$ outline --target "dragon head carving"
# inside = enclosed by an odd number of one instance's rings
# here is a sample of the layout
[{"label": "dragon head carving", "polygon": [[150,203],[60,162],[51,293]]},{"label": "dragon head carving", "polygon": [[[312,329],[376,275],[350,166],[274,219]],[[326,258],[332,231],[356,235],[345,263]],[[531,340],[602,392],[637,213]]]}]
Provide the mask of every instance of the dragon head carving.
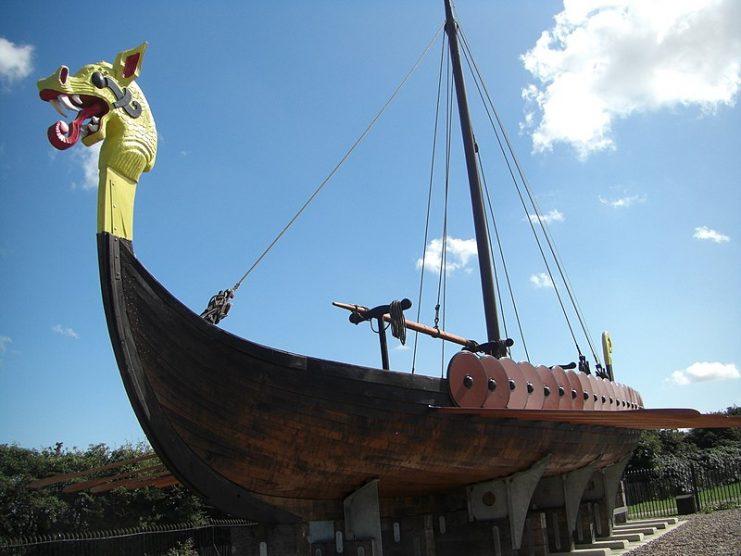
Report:
[{"label": "dragon head carving", "polygon": [[119,53],[112,64],[105,62],[86,65],[74,74],[64,65],[48,77],[37,82],[41,99],[50,103],[63,117],[67,117],[66,111],[73,111],[74,119],[70,122],[61,119],[48,128],[48,136],[52,146],[61,150],[71,147],[80,140],[88,147],[103,140],[99,164],[101,168],[106,164],[133,181],[137,181],[141,173],[152,168],[156,159],[157,134],[153,118],[143,94],[135,81],[139,74],[147,42],[135,48]]}]

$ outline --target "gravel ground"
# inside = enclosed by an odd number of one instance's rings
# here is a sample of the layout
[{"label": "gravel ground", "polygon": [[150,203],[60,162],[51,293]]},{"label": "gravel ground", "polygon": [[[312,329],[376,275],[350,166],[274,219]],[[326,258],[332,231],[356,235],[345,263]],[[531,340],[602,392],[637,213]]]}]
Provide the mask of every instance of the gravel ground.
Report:
[{"label": "gravel ground", "polygon": [[628,552],[623,556],[741,556],[741,508],[724,510],[708,514],[696,514],[690,517],[687,523],[651,542]]}]

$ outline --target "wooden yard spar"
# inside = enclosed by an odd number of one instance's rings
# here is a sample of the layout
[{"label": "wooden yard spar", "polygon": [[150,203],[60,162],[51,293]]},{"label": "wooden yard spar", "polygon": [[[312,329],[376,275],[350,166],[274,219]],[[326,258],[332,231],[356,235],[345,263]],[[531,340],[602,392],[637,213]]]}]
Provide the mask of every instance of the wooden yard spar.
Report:
[{"label": "wooden yard spar", "polygon": [[[133,247],[133,203],[140,174],[153,169],[158,139],[151,111],[137,82],[146,45],[118,54],[113,63],[88,64],[73,75],[65,65],[38,84],[41,98],[63,113],[65,108],[76,113],[72,123],[60,121],[48,128],[52,145],[65,150],[80,140],[87,146],[103,141],[99,162],[98,251],[102,296],[112,343],[127,395],[151,445],[174,476],[224,512],[265,522],[285,522],[335,519],[343,515],[343,504],[353,493],[370,485],[377,490],[378,512],[383,516],[442,507],[465,507],[471,485],[521,474],[546,478],[618,468],[635,447],[642,422],[647,429],[669,422],[678,427],[677,415],[654,414],[642,408],[641,396],[629,387],[581,373],[517,363],[503,356],[510,341],[500,337],[482,195],[458,49],[457,24],[446,0],[446,24],[454,72],[472,200],[487,329],[487,347],[424,325],[406,324],[469,348],[453,356],[445,379],[369,368],[289,353],[240,338],[205,321],[170,294],[135,257]],[[696,426],[702,418],[684,413],[684,426]],[[361,314],[365,307],[345,306]],[[609,418],[622,411],[627,417]]]}]

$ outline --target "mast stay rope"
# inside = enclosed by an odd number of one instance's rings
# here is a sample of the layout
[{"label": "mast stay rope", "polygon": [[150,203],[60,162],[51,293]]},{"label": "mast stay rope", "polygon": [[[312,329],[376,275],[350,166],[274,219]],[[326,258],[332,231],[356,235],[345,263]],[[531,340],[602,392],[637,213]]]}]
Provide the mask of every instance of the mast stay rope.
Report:
[{"label": "mast stay rope", "polygon": [[[575,314],[597,365],[601,366],[600,359],[594,347],[581,309],[576,300],[572,287],[545,223],[542,214],[510,141],[506,130],[494,105],[478,67],[475,62],[469,44],[461,28],[460,33],[463,46],[463,52],[472,74],[476,86],[493,129],[498,144],[503,156],[513,183],[516,189],[534,237],[539,249],[549,277],[552,283],[560,306],[580,358],[582,354],[562,298],[556,283],[553,279],[554,275],[534,223],[527,208],[525,197],[529,200],[536,220],[562,282],[565,288]],[[515,175],[512,165],[516,168],[519,181]]]},{"label": "mast stay rope", "polygon": [[[344,154],[338,162],[316,188],[299,209],[262,252],[248,269],[235,284],[231,289],[221,291],[221,295],[224,291],[232,293],[228,299],[233,299],[236,292],[244,281],[259,264],[308,207],[329,181],[333,178],[355,149],[366,137],[397,96],[403,87],[421,64],[443,30],[443,26],[440,26],[423,51],[383,105],[363,131]],[[213,308],[210,304],[201,316],[214,324],[227,316],[228,310],[223,312],[220,319],[213,321],[206,316],[213,314]]]}]

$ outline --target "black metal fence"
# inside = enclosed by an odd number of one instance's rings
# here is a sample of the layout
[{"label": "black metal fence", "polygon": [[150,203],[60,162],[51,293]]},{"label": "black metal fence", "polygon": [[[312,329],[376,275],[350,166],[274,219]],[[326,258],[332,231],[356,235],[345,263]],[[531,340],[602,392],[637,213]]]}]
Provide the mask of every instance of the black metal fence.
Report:
[{"label": "black metal fence", "polygon": [[[226,556],[232,553],[232,533],[236,528],[253,527],[254,523],[241,520],[212,520],[206,525],[184,524],[101,531],[87,531],[35,536],[0,541],[0,556],[123,556],[132,554],[154,556],[182,556],[196,553],[200,556]],[[631,470],[624,475],[624,490],[630,519],[683,514],[741,506],[741,459],[710,466],[694,464],[669,466],[663,469]]]},{"label": "black metal fence", "polygon": [[704,511],[734,507],[741,505],[741,461],[731,461],[726,463],[709,466],[702,466],[698,464],[676,465],[663,469],[651,469],[628,471],[624,477],[624,483],[629,519],[659,516],[680,515]]},{"label": "black metal fence", "polygon": [[180,556],[194,554],[201,556],[222,556],[231,555],[232,544],[231,533],[234,527],[249,527],[255,524],[239,520],[212,520],[208,525],[196,525],[191,523],[104,531],[89,531],[36,536],[14,539],[4,542],[0,539],[0,556],[127,556],[132,554],[154,556],[175,555]]}]

